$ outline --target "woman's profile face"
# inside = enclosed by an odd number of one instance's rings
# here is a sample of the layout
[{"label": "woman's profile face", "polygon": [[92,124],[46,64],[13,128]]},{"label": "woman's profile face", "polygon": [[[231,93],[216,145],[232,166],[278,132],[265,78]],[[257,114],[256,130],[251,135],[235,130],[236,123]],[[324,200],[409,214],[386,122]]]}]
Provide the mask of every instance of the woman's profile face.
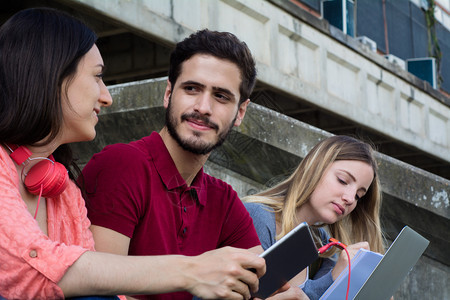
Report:
[{"label": "woman's profile face", "polygon": [[[103,60],[96,45],[94,45],[82,58],[78,64],[76,73],[70,82],[66,79],[64,80],[61,88],[62,92],[63,128],[61,132],[62,143],[85,141],[91,140],[96,136],[95,126],[98,121],[98,116],[101,107],[112,105],[112,98],[102,79],[104,67]],[[65,92],[67,87],[67,94]]]},{"label": "woman's profile face", "polygon": [[340,160],[332,163],[325,171],[316,188],[312,194],[309,200],[302,208],[302,215],[309,219],[308,224],[321,223],[332,224],[342,219],[353,211],[357,204],[358,200],[364,196],[368,190],[374,178],[374,172],[371,166],[365,162],[353,160]]}]

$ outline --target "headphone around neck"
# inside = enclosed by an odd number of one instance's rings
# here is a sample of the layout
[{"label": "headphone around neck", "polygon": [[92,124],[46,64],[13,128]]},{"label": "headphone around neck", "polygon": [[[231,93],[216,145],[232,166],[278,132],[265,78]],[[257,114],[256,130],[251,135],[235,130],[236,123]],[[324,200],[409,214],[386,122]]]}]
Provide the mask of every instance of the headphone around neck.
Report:
[{"label": "headphone around neck", "polygon": [[[29,192],[35,195],[40,195],[41,191],[43,197],[55,197],[61,194],[67,186],[69,179],[67,169],[60,163],[55,161],[52,155],[47,158],[38,158],[42,160],[31,167],[29,171],[24,174],[25,179],[23,181],[26,188]],[[32,153],[28,148],[24,146],[11,145],[7,145],[11,152],[10,157],[19,165],[23,164],[25,167],[32,159],[30,159]]]}]

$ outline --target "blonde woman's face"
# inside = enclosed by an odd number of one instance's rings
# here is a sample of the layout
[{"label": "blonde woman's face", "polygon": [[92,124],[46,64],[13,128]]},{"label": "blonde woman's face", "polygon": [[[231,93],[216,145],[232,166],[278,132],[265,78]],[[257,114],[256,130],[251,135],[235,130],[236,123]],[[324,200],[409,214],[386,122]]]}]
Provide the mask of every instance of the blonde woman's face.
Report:
[{"label": "blonde woman's face", "polygon": [[374,172],[371,166],[367,163],[361,161],[349,160],[341,160],[333,163],[327,168],[308,202],[302,208],[302,216],[307,219],[308,224],[321,223],[332,224],[342,219],[353,211],[357,204],[358,200],[364,196],[369,188],[374,178]]}]

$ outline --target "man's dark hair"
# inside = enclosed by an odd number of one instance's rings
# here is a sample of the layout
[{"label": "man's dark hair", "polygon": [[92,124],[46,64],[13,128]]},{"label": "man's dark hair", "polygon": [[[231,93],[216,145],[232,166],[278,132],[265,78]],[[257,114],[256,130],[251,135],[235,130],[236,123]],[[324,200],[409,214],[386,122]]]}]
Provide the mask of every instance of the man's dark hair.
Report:
[{"label": "man's dark hair", "polygon": [[212,31],[204,29],[192,34],[187,38],[177,44],[170,57],[169,80],[173,89],[175,83],[181,72],[183,62],[189,59],[196,54],[204,54],[211,55],[217,58],[227,60],[237,65],[241,75],[241,83],[239,88],[240,96],[239,104],[249,98],[256,81],[256,72],[255,63],[250,51],[246,44],[238,39],[236,36],[228,32],[222,32]]}]

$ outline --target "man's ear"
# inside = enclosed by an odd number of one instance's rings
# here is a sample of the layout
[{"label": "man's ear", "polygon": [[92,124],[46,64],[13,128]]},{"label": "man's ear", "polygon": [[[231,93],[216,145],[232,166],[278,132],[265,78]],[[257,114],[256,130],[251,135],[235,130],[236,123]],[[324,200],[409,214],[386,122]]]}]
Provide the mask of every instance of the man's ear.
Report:
[{"label": "man's ear", "polygon": [[164,107],[167,109],[170,99],[172,87],[171,88],[171,84],[169,80],[167,80],[167,84],[164,95]]},{"label": "man's ear", "polygon": [[250,103],[250,99],[248,99],[246,100],[240,104],[238,110],[236,118],[234,125],[235,126],[240,126],[241,123],[245,115],[247,108],[248,104]]}]

